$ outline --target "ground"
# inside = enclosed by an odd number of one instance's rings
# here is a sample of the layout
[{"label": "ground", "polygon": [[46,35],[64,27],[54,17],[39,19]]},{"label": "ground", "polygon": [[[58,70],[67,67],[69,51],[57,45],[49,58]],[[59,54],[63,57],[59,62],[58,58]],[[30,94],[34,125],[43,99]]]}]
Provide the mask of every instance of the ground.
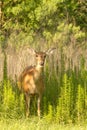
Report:
[{"label": "ground", "polygon": [[36,117],[32,117],[34,118],[26,119],[25,118],[19,119],[1,119],[0,122],[0,130],[87,130],[87,126],[86,124],[82,125],[78,124],[78,125],[71,124],[63,125],[65,124],[60,124],[53,122],[48,122],[44,119],[39,119]]}]

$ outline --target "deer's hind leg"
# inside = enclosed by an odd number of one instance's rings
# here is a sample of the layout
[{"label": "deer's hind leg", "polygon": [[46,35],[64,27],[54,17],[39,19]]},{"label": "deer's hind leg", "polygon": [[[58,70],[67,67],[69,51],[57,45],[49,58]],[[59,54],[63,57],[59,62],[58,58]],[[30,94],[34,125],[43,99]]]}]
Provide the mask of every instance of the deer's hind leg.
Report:
[{"label": "deer's hind leg", "polygon": [[26,91],[25,95],[25,99],[26,111],[26,117],[29,117],[30,111],[30,96]]}]

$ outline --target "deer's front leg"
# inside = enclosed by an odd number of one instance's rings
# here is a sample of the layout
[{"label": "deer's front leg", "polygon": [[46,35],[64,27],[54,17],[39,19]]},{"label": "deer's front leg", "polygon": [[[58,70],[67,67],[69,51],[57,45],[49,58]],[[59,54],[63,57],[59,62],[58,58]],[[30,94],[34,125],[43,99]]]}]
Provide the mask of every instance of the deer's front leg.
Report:
[{"label": "deer's front leg", "polygon": [[40,113],[41,115],[40,110],[41,100],[41,96],[38,96],[37,105],[37,111],[38,117],[40,117]]},{"label": "deer's front leg", "polygon": [[25,93],[25,101],[26,105],[25,103],[26,107],[26,117],[28,117],[30,113],[29,108],[30,110],[30,95],[27,93]]}]

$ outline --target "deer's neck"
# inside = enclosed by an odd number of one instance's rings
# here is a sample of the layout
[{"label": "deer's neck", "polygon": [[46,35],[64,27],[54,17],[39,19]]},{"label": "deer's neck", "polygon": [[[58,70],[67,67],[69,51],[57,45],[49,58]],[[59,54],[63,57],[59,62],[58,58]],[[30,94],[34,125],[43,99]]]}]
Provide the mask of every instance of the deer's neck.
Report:
[{"label": "deer's neck", "polygon": [[36,79],[41,79],[39,78],[43,76],[44,67],[38,66],[35,67],[36,71],[35,76]]},{"label": "deer's neck", "polygon": [[39,65],[36,66],[36,72],[37,70],[39,74],[43,73],[44,67],[43,67]]}]

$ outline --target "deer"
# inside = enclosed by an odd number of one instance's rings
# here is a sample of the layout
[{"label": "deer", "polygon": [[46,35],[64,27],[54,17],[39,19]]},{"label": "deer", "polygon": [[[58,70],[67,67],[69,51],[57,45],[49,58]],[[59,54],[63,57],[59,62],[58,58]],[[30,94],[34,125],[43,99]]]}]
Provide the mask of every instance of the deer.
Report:
[{"label": "deer", "polygon": [[36,64],[37,65],[31,66],[26,67],[20,75],[19,78],[18,82],[18,86],[22,89],[25,97],[26,115],[26,117],[29,117],[30,113],[29,108],[30,110],[30,106],[31,94],[32,96],[36,94],[38,95],[37,102],[37,114],[40,118],[41,114],[40,109],[42,96],[45,88],[44,79],[44,66],[45,60],[47,55],[52,54],[55,48],[51,48],[44,52],[40,51],[37,52],[36,50],[32,49],[30,49],[30,53],[31,53],[35,56]]}]

